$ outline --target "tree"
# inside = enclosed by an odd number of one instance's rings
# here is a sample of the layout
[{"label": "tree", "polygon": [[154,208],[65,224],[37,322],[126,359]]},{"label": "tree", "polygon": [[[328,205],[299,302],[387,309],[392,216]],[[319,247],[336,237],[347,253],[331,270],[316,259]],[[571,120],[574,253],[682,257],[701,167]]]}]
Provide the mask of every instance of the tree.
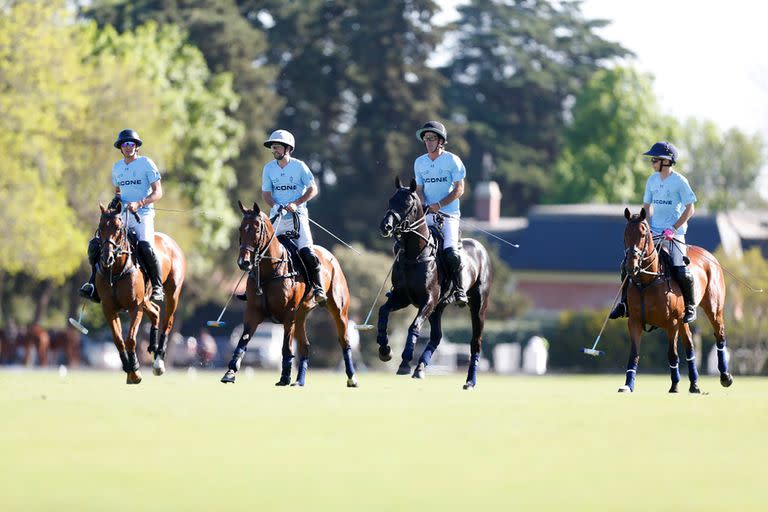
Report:
[{"label": "tree", "polygon": [[674,140],[672,133],[676,125],[673,119],[659,115],[660,108],[652,89],[652,78],[633,69],[617,67],[612,69],[597,71],[577,96],[572,111],[572,120],[565,129],[563,151],[554,168],[554,182],[558,185],[551,187],[545,197],[547,203],[578,203],[591,202],[612,203],[642,202],[644,185],[650,171],[647,162],[640,156],[657,140]]},{"label": "tree", "polygon": [[188,256],[192,268],[199,273],[208,270],[213,253],[229,247],[231,231],[237,222],[229,192],[236,186],[236,176],[228,162],[237,156],[243,127],[232,115],[238,104],[238,99],[231,87],[231,76],[226,73],[214,75],[209,71],[200,51],[186,43],[184,32],[172,25],[159,27],[151,21],[131,32],[118,33],[110,27],[94,32],[94,59],[118,59],[124,66],[148,80],[158,100],[158,109],[152,113],[154,118],[152,137],[145,137],[153,149],[153,157],[160,161],[165,172],[163,179],[170,183],[164,189],[179,188],[183,193],[175,197],[183,204],[195,206],[194,214],[175,219],[179,224],[190,223],[199,233],[187,247],[196,247]]},{"label": "tree", "polygon": [[545,0],[473,0],[459,8],[460,18],[453,27],[452,33],[456,38],[454,59],[443,70],[449,82],[443,95],[455,121],[465,123],[467,141],[471,150],[467,159],[468,169],[480,169],[483,155],[491,152],[496,163],[495,177],[499,182],[505,198],[503,208],[506,214],[521,214],[538,201],[553,184],[549,170],[559,156],[563,141],[565,107],[596,71],[611,59],[630,54],[624,48],[599,37],[594,31],[607,24],[605,20],[585,20],[580,11],[580,2],[552,2]]},{"label": "tree", "polygon": [[[228,162],[236,171],[239,197],[247,203],[260,196],[260,169],[263,164],[263,141],[273,126],[274,117],[284,103],[275,93],[272,85],[277,75],[277,69],[266,62],[267,42],[265,34],[257,19],[252,20],[244,14],[234,0],[175,0],[171,1],[143,0],[98,0],[88,4],[82,15],[97,21],[100,27],[111,25],[120,33],[132,31],[150,21],[162,26],[172,24],[181,28],[186,34],[188,43],[197,47],[202,53],[211,72],[217,74],[225,73],[233,77],[232,88],[239,97],[239,107],[232,114],[242,124],[244,131],[240,144],[240,152]],[[230,200],[232,208],[235,202]]]},{"label": "tree", "polygon": [[712,121],[701,121],[691,118],[683,125],[681,141],[682,161],[683,167],[697,195],[697,208],[704,208],[712,212],[718,212],[730,209],[760,206],[764,204],[757,190],[756,183],[764,163],[764,155],[765,143],[759,134],[748,135],[735,128],[728,130],[723,135]]},{"label": "tree", "polygon": [[4,238],[0,248],[0,271],[10,274],[24,273],[38,280],[48,280],[60,283],[78,267],[86,237],[76,226],[74,212],[67,200],[65,183],[69,179],[65,174],[69,127],[78,124],[82,118],[88,98],[81,79],[88,74],[80,65],[78,52],[71,51],[70,47],[78,48],[81,42],[66,23],[57,22],[68,19],[62,1],[50,1],[14,4],[0,11],[0,144],[3,148],[3,170],[0,174],[0,222],[4,227]]}]

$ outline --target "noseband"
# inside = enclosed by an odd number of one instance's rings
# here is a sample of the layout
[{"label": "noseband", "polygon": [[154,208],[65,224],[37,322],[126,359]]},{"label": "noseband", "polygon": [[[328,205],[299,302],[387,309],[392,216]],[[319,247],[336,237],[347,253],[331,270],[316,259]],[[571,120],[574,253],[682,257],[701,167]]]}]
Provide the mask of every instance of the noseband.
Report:
[{"label": "noseband", "polygon": [[[639,257],[641,267],[638,273],[656,276],[660,274],[647,271],[653,264],[654,260],[658,260],[658,249],[654,246],[650,228],[648,225],[643,241],[643,247],[641,251],[637,246],[633,245],[625,248],[625,259],[631,255]],[[645,222],[642,220],[630,220],[629,223],[638,224]],[[642,262],[649,260],[647,265],[642,266]],[[648,250],[650,246],[652,250]]]},{"label": "noseband", "polygon": [[410,196],[416,200],[409,205],[408,207],[402,216],[396,211],[390,208],[386,211],[385,216],[392,215],[395,221],[393,228],[393,234],[399,238],[405,233],[411,232],[422,238],[425,242],[430,243],[430,239],[417,231],[422,225],[426,223],[426,215],[422,215],[419,219],[412,223],[408,219],[417,208],[420,203],[419,199],[414,197],[412,192]]}]

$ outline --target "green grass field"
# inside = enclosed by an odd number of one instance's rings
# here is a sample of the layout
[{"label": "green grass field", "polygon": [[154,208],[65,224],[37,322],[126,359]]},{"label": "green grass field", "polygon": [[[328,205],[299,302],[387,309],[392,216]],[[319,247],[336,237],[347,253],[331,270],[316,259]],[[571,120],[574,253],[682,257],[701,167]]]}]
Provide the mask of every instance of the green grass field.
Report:
[{"label": "green grass field", "polygon": [[463,375],[431,376],[422,381],[387,374],[361,373],[359,389],[346,389],[344,375],[310,370],[307,388],[274,388],[277,372],[239,373],[237,385],[220,385],[220,373],[199,372],[193,377],[180,370],[157,378],[146,368],[141,386],[125,386],[123,373],[71,372],[65,379],[53,372],[0,371],[0,511],[301,510],[430,510],[707,511],[768,509],[768,495],[761,485],[768,453],[764,437],[768,429],[768,379],[738,377],[730,389],[721,388],[716,377],[702,376],[700,384],[706,396],[667,395],[668,377],[639,374],[635,395],[616,394],[624,376],[500,377],[481,373],[476,390],[462,391]]}]

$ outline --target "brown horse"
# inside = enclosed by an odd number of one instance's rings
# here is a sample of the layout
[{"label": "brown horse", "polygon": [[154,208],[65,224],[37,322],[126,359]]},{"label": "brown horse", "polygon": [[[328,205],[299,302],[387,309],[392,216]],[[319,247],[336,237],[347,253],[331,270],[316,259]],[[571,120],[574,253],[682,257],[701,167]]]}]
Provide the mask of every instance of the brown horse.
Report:
[{"label": "brown horse", "polygon": [[[162,375],[165,370],[164,360],[167,338],[173,326],[174,318],[186,272],[186,260],[180,248],[172,238],[162,233],[155,232],[154,248],[161,266],[161,275],[166,298],[161,327],[160,307],[149,300],[151,285],[145,282],[144,277],[132,255],[121,203],[113,211],[100,204],[101,216],[98,231],[101,248],[95,283],[101,300],[102,310],[111,328],[114,341],[119,353],[128,384],[138,384],[141,380],[136,352],[136,336],[144,311],[149,316],[151,323],[149,352],[155,354],[153,369],[155,375]],[[119,311],[128,310],[130,318],[130,326],[127,340],[123,341]],[[158,326],[162,332],[158,342]]]},{"label": "brown horse", "polygon": [[[638,366],[640,338],[646,324],[664,329],[669,339],[668,356],[672,383],[669,393],[677,393],[680,378],[677,345],[678,336],[681,334],[686,355],[690,385],[689,392],[700,393],[693,343],[689,325],[683,323],[684,301],[679,285],[666,272],[646,218],[646,212],[643,208],[639,215],[631,215],[629,209],[625,209],[626,226],[624,234],[625,260],[629,283],[627,299],[629,310],[628,328],[631,341],[631,347],[627,367],[625,385],[619,388],[619,392],[634,392],[636,372]],[[721,386],[728,387],[734,380],[728,371],[725,353],[726,341],[724,324],[725,284],[721,266],[713,255],[700,247],[688,245],[691,270],[695,279],[695,301],[704,311],[713,327],[717,344],[718,366]]]},{"label": "brown horse", "polygon": [[[238,265],[242,270],[249,272],[246,289],[247,303],[244,315],[244,331],[234,352],[227,371],[220,381],[233,384],[251,336],[259,324],[269,319],[284,326],[281,378],[275,385],[282,386],[290,384],[293,355],[291,343],[294,335],[298,341],[300,357],[296,381],[291,385],[304,386],[309,359],[309,342],[306,331],[305,322],[307,315],[316,305],[310,292],[311,287],[301,273],[291,272],[288,251],[278,240],[271,221],[254,202],[253,209],[247,209],[238,201],[243,217],[239,230],[240,242]],[[314,246],[321,265],[320,277],[321,285],[328,295],[326,306],[335,322],[345,364],[348,388],[357,386],[348,333],[348,313],[350,298],[346,279],[337,259],[325,248]]]},{"label": "brown horse", "polygon": [[34,323],[29,325],[27,329],[19,334],[17,341],[17,347],[23,348],[24,352],[23,360],[26,366],[33,366],[33,355],[32,348],[34,348],[37,355],[39,365],[43,367],[48,366],[51,351],[62,350],[66,356],[68,365],[75,367],[80,365],[80,334],[76,329],[69,327],[60,331],[48,331],[38,324]]}]

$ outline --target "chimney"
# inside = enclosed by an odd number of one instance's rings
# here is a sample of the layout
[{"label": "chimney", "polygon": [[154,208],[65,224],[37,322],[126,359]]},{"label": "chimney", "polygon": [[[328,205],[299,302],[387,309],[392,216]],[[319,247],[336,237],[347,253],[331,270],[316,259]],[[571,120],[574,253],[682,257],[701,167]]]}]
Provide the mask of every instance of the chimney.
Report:
[{"label": "chimney", "polygon": [[492,153],[484,152],[482,159],[482,180],[478,185],[474,193],[475,209],[475,218],[480,221],[484,221],[493,224],[497,223],[500,217],[500,207],[501,193],[497,183],[491,180],[491,176],[495,170]]},{"label": "chimney", "polygon": [[476,186],[474,194],[475,210],[475,219],[479,221],[484,221],[490,224],[494,224],[498,222],[500,217],[500,202],[502,195],[497,183],[493,181],[483,181]]}]

